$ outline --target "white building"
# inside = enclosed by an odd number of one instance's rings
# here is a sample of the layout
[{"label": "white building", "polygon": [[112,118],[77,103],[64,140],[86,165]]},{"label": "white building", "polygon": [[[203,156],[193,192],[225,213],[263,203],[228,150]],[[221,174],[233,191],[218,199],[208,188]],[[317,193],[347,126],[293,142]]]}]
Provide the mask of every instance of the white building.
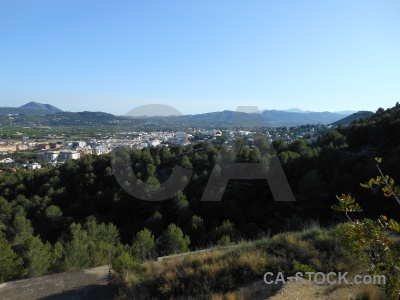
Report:
[{"label": "white building", "polygon": [[5,159],[1,159],[0,162],[1,163],[7,164],[15,162],[14,161],[14,160],[10,158],[3,158]]},{"label": "white building", "polygon": [[160,145],[160,140],[156,139],[152,140],[151,139],[148,143],[150,147],[151,146],[155,147]]},{"label": "white building", "polygon": [[80,157],[80,153],[76,151],[72,151],[64,150],[66,151],[61,151],[60,156],[58,158],[59,161],[65,161],[71,159],[79,159]]},{"label": "white building", "polygon": [[49,163],[54,162],[59,158],[57,157],[61,154],[60,153],[59,151],[47,151],[44,153],[44,157],[45,161]]},{"label": "white building", "polygon": [[222,136],[222,132],[219,130],[214,130],[214,135],[215,137],[219,137]]},{"label": "white building", "polygon": [[72,142],[68,141],[66,141],[62,143],[62,147],[65,148],[71,148],[72,146]]},{"label": "white building", "polygon": [[32,164],[28,164],[28,169],[34,170],[35,169],[41,169],[41,165],[37,163],[30,163]]},{"label": "white building", "polygon": [[81,147],[82,147],[86,146],[86,142],[82,141],[73,141],[72,144],[72,148]]}]

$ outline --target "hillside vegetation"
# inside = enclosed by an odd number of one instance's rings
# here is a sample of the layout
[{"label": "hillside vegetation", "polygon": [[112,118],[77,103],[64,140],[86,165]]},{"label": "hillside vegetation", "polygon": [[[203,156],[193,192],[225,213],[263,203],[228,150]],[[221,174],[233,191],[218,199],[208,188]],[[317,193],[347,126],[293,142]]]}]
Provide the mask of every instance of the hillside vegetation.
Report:
[{"label": "hillside vegetation", "polygon": [[263,280],[265,272],[271,272],[275,274],[282,272],[287,276],[294,276],[296,272],[350,272],[360,268],[360,262],[354,254],[342,247],[338,241],[337,234],[343,229],[340,227],[326,231],[314,225],[312,227],[302,231],[278,234],[270,238],[266,237],[252,242],[242,243],[234,248],[218,248],[211,252],[196,254],[154,262],[146,262],[131,269],[119,269],[118,283],[120,287],[120,299],[245,299],[241,293],[236,291],[242,286],[255,280]]}]

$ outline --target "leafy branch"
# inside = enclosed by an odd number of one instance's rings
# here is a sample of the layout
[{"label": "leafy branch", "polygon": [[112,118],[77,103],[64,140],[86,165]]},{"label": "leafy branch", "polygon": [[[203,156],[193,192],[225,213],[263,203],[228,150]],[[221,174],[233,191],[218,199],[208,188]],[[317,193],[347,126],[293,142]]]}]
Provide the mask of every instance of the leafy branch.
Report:
[{"label": "leafy branch", "polygon": [[[349,217],[348,213],[362,211],[361,207],[351,195],[342,194],[341,197],[336,196],[340,204],[330,206],[333,210],[344,213],[352,225],[346,228],[346,232],[340,235],[341,240],[359,254],[361,259],[370,264],[369,273],[380,275],[385,275],[387,280],[385,285],[382,285],[386,293],[387,299],[398,299],[400,295],[400,254],[394,245],[393,240],[389,238],[393,233],[397,234],[400,233],[400,226],[394,219],[389,219],[383,215],[376,221],[369,219],[364,219],[361,221],[356,220],[354,221]],[[377,186],[383,186],[382,190],[385,196],[395,198],[396,202],[400,205],[399,197],[400,193],[399,187],[394,186],[395,180],[384,174],[378,164],[382,162],[382,158],[375,158],[380,175],[375,178],[371,178],[367,183],[360,185],[365,188],[374,188]]]}]

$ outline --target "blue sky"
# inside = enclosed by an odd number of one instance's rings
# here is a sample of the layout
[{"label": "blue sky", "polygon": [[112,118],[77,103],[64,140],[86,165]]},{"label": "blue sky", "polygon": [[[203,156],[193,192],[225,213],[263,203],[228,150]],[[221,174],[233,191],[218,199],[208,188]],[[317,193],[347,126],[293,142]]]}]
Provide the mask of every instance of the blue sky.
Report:
[{"label": "blue sky", "polygon": [[393,107],[400,98],[400,1],[335,0],[329,1],[214,1],[137,1],[117,0],[113,1],[67,0],[0,0],[0,106],[19,106],[31,101],[51,104],[67,111],[103,111],[121,115],[138,106],[148,104],[162,104],[171,106],[186,114],[235,109],[241,105],[255,105],[262,109],[286,109],[294,107],[312,111],[375,110],[379,107]]}]

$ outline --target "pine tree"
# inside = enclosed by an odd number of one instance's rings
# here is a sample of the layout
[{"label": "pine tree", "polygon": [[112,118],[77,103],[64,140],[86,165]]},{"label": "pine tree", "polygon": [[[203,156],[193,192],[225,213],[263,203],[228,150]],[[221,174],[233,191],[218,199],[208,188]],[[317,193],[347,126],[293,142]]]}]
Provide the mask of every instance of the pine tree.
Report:
[{"label": "pine tree", "polygon": [[173,223],[168,226],[168,227],[162,234],[157,241],[158,246],[162,255],[168,255],[180,253],[189,251],[188,245],[190,244],[190,238],[183,234],[182,230]]},{"label": "pine tree", "polygon": [[132,246],[132,251],[133,255],[142,261],[144,261],[148,259],[154,258],[155,254],[155,241],[154,236],[150,230],[146,228],[144,228],[144,229],[138,232],[135,237]]},{"label": "pine tree", "polygon": [[17,257],[17,254],[13,250],[10,243],[7,240],[2,232],[0,232],[0,283],[11,279],[18,274],[19,267],[22,263],[22,259]]}]

